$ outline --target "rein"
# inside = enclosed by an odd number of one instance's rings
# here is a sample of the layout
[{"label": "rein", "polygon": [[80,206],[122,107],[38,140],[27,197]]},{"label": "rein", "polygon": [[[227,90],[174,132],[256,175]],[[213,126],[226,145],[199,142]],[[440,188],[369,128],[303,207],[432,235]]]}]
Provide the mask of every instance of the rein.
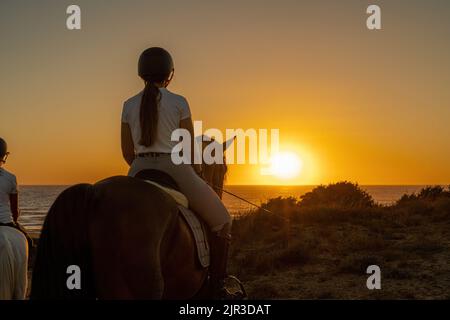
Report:
[{"label": "rein", "polygon": [[235,197],[240,200],[245,202],[253,206],[266,212],[271,214],[275,214],[275,213],[254,203],[253,203],[246,199],[237,195],[222,188],[209,183],[209,182],[206,183],[212,187],[212,188],[217,189],[223,192]]}]

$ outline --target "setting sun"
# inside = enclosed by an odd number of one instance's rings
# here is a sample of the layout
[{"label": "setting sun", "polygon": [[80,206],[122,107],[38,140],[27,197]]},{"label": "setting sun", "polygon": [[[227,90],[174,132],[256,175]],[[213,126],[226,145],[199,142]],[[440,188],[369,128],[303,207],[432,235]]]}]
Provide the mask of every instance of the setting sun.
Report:
[{"label": "setting sun", "polygon": [[285,179],[289,179],[294,178],[299,174],[302,168],[302,162],[300,158],[295,153],[289,152],[283,152],[275,155],[271,158],[270,162],[269,173],[279,178]]}]

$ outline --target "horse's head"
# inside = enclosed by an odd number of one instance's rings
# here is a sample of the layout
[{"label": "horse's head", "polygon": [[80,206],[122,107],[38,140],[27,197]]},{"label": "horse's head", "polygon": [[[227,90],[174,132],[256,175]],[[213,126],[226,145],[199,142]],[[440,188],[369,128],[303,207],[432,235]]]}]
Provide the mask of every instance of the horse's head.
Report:
[{"label": "horse's head", "polygon": [[[202,170],[203,178],[215,191],[221,199],[223,194],[222,190],[226,176],[227,170],[227,166],[225,156],[225,150],[230,146],[234,139],[234,138],[219,145],[222,149],[223,154],[224,154],[222,163],[207,164],[203,162],[202,166]],[[203,150],[209,145],[213,143],[219,144],[212,137],[210,141],[202,141],[202,148]],[[213,157],[215,154],[215,149],[212,153]]]}]

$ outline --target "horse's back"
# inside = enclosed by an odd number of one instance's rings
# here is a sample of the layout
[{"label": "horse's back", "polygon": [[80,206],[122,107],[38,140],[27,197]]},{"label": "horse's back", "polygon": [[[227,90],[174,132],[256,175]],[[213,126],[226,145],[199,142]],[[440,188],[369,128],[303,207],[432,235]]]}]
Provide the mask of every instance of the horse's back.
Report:
[{"label": "horse's back", "polygon": [[[200,267],[197,259],[195,241],[188,225],[179,212],[178,206],[172,197],[158,187],[138,179],[129,177],[112,177],[95,184],[96,195],[95,216],[91,221],[91,229],[90,236],[93,244],[95,273],[102,273],[101,279],[97,279],[97,286],[102,291],[99,295],[105,298],[125,298],[158,299],[162,298],[175,299],[189,298],[195,295],[201,287],[206,276],[206,269]],[[107,284],[114,282],[114,289]],[[115,259],[120,256],[120,261]]]},{"label": "horse's back", "polygon": [[105,179],[94,185],[95,195],[94,208],[95,214],[90,218],[89,236],[93,253],[93,271],[97,274],[96,281],[97,293],[100,298],[111,299],[127,299],[131,298],[150,299],[160,299],[163,294],[163,281],[159,254],[161,243],[167,230],[172,227],[176,220],[178,210],[176,204],[172,198],[155,186],[135,178],[120,176]]},{"label": "horse's back", "polygon": [[[31,298],[63,297],[74,298],[60,281],[65,274],[61,272],[59,266],[65,266],[67,260],[79,262],[84,275],[86,292],[82,292],[79,297],[96,297],[102,299],[137,299],[186,298],[193,297],[201,287],[206,277],[206,269],[198,267],[195,242],[188,226],[179,213],[179,209],[174,199],[158,187],[138,179],[124,176],[116,176],[101,181],[91,186],[71,187],[58,197],[47,215],[40,241],[33,276],[34,280]],[[65,230],[63,222],[71,221]],[[56,247],[57,251],[48,249]],[[64,248],[64,252],[58,250]]]},{"label": "horse's back", "polygon": [[19,231],[13,227],[0,226],[0,300],[9,299],[24,299],[26,294],[27,281],[28,244],[25,236]]}]

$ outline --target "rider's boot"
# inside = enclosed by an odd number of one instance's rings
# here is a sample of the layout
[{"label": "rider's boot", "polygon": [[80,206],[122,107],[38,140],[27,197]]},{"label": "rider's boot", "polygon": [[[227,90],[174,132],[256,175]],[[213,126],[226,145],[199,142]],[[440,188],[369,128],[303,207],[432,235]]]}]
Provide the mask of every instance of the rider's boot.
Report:
[{"label": "rider's boot", "polygon": [[226,225],[221,231],[212,234],[210,238],[211,253],[210,270],[210,291],[212,299],[233,299],[234,297],[226,290],[225,285],[225,279],[227,276],[226,268],[227,269],[228,252],[231,239],[230,230],[230,226]]}]

